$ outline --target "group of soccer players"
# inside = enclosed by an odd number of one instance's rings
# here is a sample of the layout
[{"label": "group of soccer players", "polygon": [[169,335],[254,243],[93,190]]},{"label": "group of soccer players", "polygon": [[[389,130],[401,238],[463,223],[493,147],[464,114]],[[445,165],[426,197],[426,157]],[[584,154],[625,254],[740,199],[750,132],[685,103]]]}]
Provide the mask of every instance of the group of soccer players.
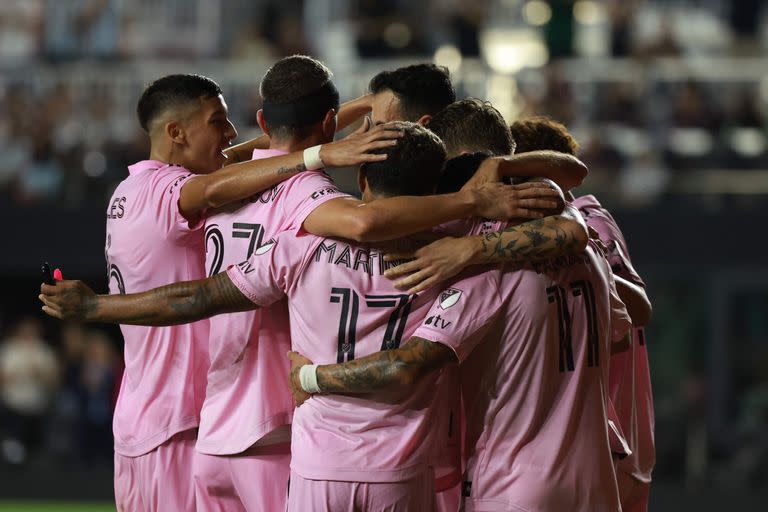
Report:
[{"label": "group of soccer players", "polygon": [[[217,83],[198,75],[169,75],[148,85],[137,104],[138,119],[152,141],[149,159],[132,165],[107,206],[106,252],[110,295],[97,295],[79,280],[41,286],[43,311],[61,319],[121,324],[125,342],[125,371],[114,416],[116,504],[120,511],[457,511],[645,511],[654,456],[652,403],[643,330],[651,307],[615,221],[592,195],[574,199],[570,191],[587,176],[574,140],[563,126],[546,118],[522,119],[510,127],[488,101],[457,100],[447,70],[425,63],[380,73],[370,81],[370,93],[342,105],[330,71],[319,60],[295,55],[276,62],[261,79],[260,138],[230,146],[236,134]],[[341,192],[323,168],[355,166],[362,200]],[[361,128],[336,142],[335,132],[362,118]]]}]

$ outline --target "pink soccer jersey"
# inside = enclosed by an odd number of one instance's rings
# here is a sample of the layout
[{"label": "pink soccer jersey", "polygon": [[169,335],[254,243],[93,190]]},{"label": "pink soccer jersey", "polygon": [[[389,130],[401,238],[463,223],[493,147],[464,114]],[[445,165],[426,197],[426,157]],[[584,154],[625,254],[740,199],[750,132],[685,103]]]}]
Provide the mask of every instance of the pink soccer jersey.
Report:
[{"label": "pink soccer jersey", "polygon": [[[239,289],[256,304],[267,306],[288,296],[291,321],[292,348],[319,364],[343,362],[397,346],[409,337],[423,319],[438,291],[427,292],[417,297],[409,296],[395,289],[392,282],[381,276],[387,267],[381,258],[386,249],[408,249],[404,246],[357,244],[293,232],[284,232],[263,246],[247,261],[228,269],[228,275]],[[436,410],[442,403],[435,398],[435,387],[440,371],[420,381],[404,398],[387,394],[358,396],[314,395],[293,413],[291,470],[306,479],[360,482],[397,482],[416,477],[432,465],[435,444],[442,442],[432,418],[444,416]]]},{"label": "pink soccer jersey", "polygon": [[[205,401],[202,409],[197,448],[200,452],[213,455],[238,454],[278,427],[290,423],[293,409],[292,395],[286,385],[289,365],[284,354],[290,349],[290,335],[287,302],[279,301],[264,309],[218,316],[210,320],[210,366]],[[300,228],[307,216],[317,207],[329,200],[345,196],[324,172],[312,171],[299,174],[265,191],[208,218],[205,229],[206,253],[206,268],[209,276],[247,259],[265,242],[281,231]],[[254,159],[286,154],[276,150],[255,150]]]},{"label": "pink soccer jersey", "polygon": [[610,342],[621,338],[630,327],[626,309],[618,298],[608,264],[592,243],[582,255],[563,258],[534,268],[503,272],[494,285],[484,288],[463,280],[451,285],[429,311],[427,320],[413,335],[449,345],[461,361],[462,387],[467,419],[467,466],[464,492],[467,510],[486,511],[508,510],[545,511],[562,510],[617,511],[620,507],[609,442],[605,400]]},{"label": "pink soccer jersey", "polygon": [[[655,463],[654,420],[653,400],[649,369],[649,363],[643,328],[632,328],[632,343],[629,351],[611,356],[609,394],[614,404],[619,421],[628,441],[632,454],[619,462],[618,468],[643,482],[650,482],[652,469]],[[581,212],[589,226],[596,230],[609,249],[608,259],[615,274],[644,288],[644,283],[635,270],[630,260],[626,242],[616,222],[609,212],[603,208],[593,195],[578,197],[573,203]]]},{"label": "pink soccer jersey", "polygon": [[[203,254],[204,250],[202,225],[190,226],[179,210],[178,203],[181,186],[192,175],[186,169],[156,161],[143,161],[129,167],[129,176],[118,185],[107,208],[106,253],[110,293],[136,293],[174,282],[205,278]],[[166,327],[123,326],[125,368],[113,421],[116,453],[126,456],[137,456],[149,452],[177,433],[197,426],[205,390],[205,378],[208,365],[208,344],[209,324],[207,320],[189,324]]]}]

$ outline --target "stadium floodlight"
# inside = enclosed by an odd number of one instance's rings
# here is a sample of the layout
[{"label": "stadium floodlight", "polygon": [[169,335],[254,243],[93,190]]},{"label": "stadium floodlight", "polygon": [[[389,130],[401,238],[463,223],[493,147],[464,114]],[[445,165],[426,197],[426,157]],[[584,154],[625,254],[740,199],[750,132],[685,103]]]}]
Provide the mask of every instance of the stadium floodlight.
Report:
[{"label": "stadium floodlight", "polygon": [[492,28],[482,31],[480,38],[481,51],[485,60],[494,71],[504,74],[511,74],[527,67],[542,67],[549,61],[549,53],[541,35],[538,30],[526,28],[507,29],[503,28]]}]

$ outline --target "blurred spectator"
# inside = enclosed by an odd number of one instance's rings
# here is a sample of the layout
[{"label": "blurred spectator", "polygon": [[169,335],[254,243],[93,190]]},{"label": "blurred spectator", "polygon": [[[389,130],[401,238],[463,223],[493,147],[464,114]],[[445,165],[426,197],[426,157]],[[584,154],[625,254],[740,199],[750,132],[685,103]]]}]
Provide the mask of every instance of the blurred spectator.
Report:
[{"label": "blurred spectator", "polygon": [[115,380],[117,358],[110,340],[102,331],[94,330],[88,330],[85,342],[85,349],[79,381],[82,391],[82,424],[80,428],[82,452],[85,462],[90,463],[111,460],[113,451],[112,420],[113,407],[111,401]]},{"label": "blurred spectator", "polygon": [[3,410],[2,421],[5,432],[5,436],[0,447],[5,460],[11,463],[24,463],[40,444],[44,418],[57,383],[59,370],[55,356],[42,337],[42,326],[39,320],[33,317],[26,317],[21,320],[11,332],[10,336],[0,344],[0,398]]}]

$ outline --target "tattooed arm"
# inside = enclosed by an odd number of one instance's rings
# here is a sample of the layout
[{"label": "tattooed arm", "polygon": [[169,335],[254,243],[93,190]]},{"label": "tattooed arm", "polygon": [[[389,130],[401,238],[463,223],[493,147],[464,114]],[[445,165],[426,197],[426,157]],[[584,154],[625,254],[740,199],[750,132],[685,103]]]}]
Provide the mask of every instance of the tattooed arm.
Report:
[{"label": "tattooed arm", "polygon": [[141,293],[122,295],[96,295],[90,288],[80,281],[67,280],[59,281],[54,285],[42,284],[39,297],[43,304],[43,311],[49,315],[64,320],[154,326],[162,326],[187,323],[223,313],[243,311],[258,307],[239,291],[225,272],[209,278],[200,280],[181,282],[157,288]]},{"label": "tattooed arm", "polygon": [[503,231],[477,236],[458,238],[446,237],[422,248],[411,255],[405,254],[388,255],[386,259],[414,259],[386,271],[384,275],[391,280],[406,276],[394,283],[397,288],[415,294],[456,275],[468,265],[495,263],[518,264],[528,261],[539,261],[583,251],[588,241],[587,231],[583,220],[573,207],[567,206],[561,214],[530,221],[510,227]]},{"label": "tattooed arm", "polygon": [[[362,394],[386,391],[396,391],[408,389],[422,377],[450,362],[456,362],[456,354],[446,345],[413,336],[408,342],[397,349],[378,352],[365,357],[340,364],[322,365],[317,368],[317,381],[322,393],[351,394]],[[291,386],[295,396],[304,394],[299,379],[299,370],[307,360],[291,356]]]}]

